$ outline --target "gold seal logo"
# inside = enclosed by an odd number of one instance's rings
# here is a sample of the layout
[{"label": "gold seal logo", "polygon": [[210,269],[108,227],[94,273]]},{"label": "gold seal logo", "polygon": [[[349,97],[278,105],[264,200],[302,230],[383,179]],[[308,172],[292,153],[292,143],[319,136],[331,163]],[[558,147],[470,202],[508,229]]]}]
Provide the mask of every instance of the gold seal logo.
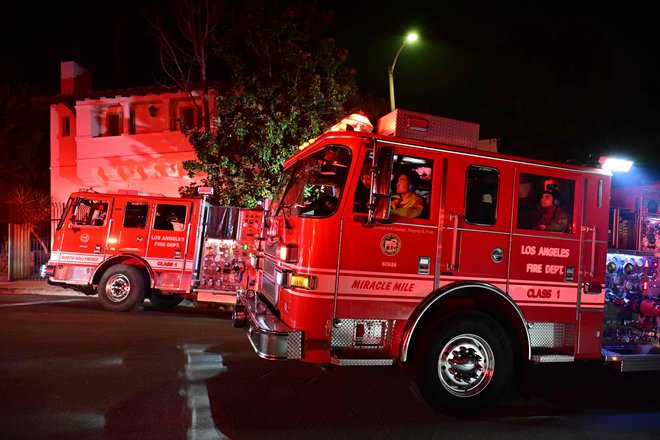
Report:
[{"label": "gold seal logo", "polygon": [[401,245],[400,239],[397,235],[393,234],[387,234],[382,238],[381,243],[381,249],[384,254],[388,256],[394,256],[399,252]]}]

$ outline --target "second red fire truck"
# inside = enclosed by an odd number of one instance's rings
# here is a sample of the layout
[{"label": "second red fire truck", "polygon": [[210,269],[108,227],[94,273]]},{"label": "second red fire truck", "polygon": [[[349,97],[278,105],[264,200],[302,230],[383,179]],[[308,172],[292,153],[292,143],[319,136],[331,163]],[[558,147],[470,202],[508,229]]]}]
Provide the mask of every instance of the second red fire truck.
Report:
[{"label": "second red fire truck", "polygon": [[655,280],[658,259],[633,260],[636,273],[647,270],[643,281],[624,291],[612,285],[612,274],[629,273],[628,261],[617,261],[616,269],[608,263],[611,171],[529,159],[478,150],[478,124],[398,110],[379,119],[375,134],[366,118],[348,119],[310,143],[286,162],[283,178],[264,217],[264,230],[252,263],[258,270],[256,287],[239,291],[233,317],[235,327],[244,327],[256,353],[262,358],[342,365],[401,365],[407,372],[415,392],[434,409],[456,413],[468,413],[494,405],[526,362],[572,362],[582,359],[603,359],[619,366],[623,371],[660,369],[660,358],[657,354],[660,305]]},{"label": "second red fire truck", "polygon": [[90,295],[98,294],[101,303],[109,311],[128,311],[140,306],[145,298],[158,309],[178,305],[184,299],[191,299],[195,305],[213,303],[234,306],[236,290],[250,287],[256,280],[249,256],[253,249],[254,238],[261,228],[263,210],[254,210],[212,206],[202,196],[198,199],[176,198],[127,192],[109,194],[90,191],[80,191],[70,196],[55,232],[52,251],[47,265],[42,268],[42,274],[52,284],[74,289]]}]

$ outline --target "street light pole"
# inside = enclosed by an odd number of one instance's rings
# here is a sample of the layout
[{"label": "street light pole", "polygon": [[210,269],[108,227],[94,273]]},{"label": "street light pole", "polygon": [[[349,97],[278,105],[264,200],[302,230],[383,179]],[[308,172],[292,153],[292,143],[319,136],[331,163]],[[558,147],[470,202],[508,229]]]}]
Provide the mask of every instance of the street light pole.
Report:
[{"label": "street light pole", "polygon": [[392,63],[388,68],[389,86],[390,101],[391,111],[395,110],[394,84],[393,77],[394,68],[396,64],[398,58],[400,54],[406,45],[413,42],[417,40],[418,36],[416,33],[410,33],[404,40],[396,53]]}]

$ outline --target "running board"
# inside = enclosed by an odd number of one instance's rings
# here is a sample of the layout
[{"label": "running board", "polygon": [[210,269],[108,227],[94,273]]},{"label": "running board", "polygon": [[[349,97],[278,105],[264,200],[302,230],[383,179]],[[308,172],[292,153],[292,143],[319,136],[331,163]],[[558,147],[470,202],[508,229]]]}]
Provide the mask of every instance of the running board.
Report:
[{"label": "running board", "polygon": [[602,349],[601,352],[604,360],[611,363],[611,366],[621,372],[655,371],[660,370],[660,354],[622,354],[604,349]]},{"label": "running board", "polygon": [[348,366],[390,366],[395,364],[395,358],[374,359],[354,358],[345,358],[331,357],[331,365]]},{"label": "running board", "polygon": [[571,355],[555,354],[533,354],[531,358],[532,362],[539,363],[563,363],[574,362],[575,358]]}]

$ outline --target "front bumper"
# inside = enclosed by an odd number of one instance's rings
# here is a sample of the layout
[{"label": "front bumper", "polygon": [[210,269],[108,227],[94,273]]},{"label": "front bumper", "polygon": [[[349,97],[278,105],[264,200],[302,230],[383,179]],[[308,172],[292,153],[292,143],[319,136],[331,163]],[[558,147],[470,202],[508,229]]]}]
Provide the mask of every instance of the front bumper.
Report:
[{"label": "front bumper", "polygon": [[259,357],[270,360],[302,359],[303,335],[302,331],[298,331],[291,328],[278,318],[259,297],[254,291],[241,291],[237,292],[233,318],[234,327],[244,327],[252,346]]},{"label": "front bumper", "polygon": [[54,274],[55,269],[55,265],[44,264],[40,266],[39,272],[39,276],[42,278],[49,278],[53,276]]}]

